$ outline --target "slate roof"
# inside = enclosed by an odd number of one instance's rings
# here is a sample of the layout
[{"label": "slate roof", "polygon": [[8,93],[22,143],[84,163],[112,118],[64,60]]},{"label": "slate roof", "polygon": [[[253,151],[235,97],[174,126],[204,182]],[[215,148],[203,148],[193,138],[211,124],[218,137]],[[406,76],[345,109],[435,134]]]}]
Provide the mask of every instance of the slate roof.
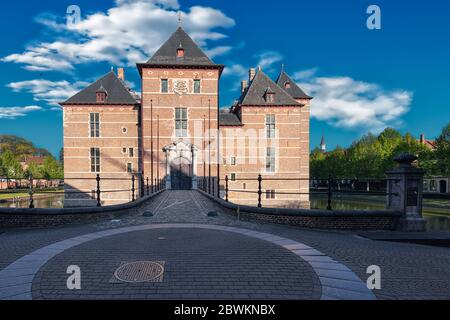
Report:
[{"label": "slate roof", "polygon": [[[208,58],[206,54],[202,51],[189,35],[180,27],[179,27],[152,57],[146,64],[149,65],[196,65],[215,66],[215,63]],[[184,58],[177,58],[177,51],[180,47],[184,49]]]},{"label": "slate roof", "polygon": [[[289,76],[283,69],[280,74],[276,82],[278,85],[292,97],[295,99],[310,99],[313,97],[308,96]],[[290,88],[285,88],[285,84],[286,82],[290,82],[291,86]]]},{"label": "slate roof", "polygon": [[[302,105],[297,102],[286,92],[282,89],[275,83],[261,70],[259,70],[252,81],[250,83],[247,89],[243,94],[239,100],[239,105],[264,106],[297,106]],[[266,102],[265,98],[265,94],[268,89],[274,93],[274,102]]]},{"label": "slate roof", "polygon": [[63,105],[72,104],[97,104],[97,100],[96,93],[105,90],[107,93],[106,102],[100,104],[113,104],[134,105],[139,103],[137,95],[134,92],[130,91],[122,80],[117,77],[115,73],[111,71],[101,78],[61,104]]},{"label": "slate roof", "polygon": [[238,116],[234,113],[228,112],[220,112],[219,115],[219,125],[222,126],[244,126]]}]

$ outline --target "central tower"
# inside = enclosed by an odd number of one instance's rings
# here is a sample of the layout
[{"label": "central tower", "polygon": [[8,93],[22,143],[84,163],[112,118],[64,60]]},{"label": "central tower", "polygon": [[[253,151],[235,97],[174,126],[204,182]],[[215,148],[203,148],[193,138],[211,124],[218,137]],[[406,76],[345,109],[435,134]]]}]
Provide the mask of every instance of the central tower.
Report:
[{"label": "central tower", "polygon": [[219,82],[224,66],[216,64],[210,60],[207,56],[180,26],[153,56],[150,60],[145,63],[137,64],[142,80],[142,105],[141,112],[142,134],[142,145],[143,176],[150,177],[153,182],[166,178],[166,188],[171,189],[196,189],[199,177],[218,183],[220,169],[218,163],[218,139],[214,138],[218,131],[219,119]]}]

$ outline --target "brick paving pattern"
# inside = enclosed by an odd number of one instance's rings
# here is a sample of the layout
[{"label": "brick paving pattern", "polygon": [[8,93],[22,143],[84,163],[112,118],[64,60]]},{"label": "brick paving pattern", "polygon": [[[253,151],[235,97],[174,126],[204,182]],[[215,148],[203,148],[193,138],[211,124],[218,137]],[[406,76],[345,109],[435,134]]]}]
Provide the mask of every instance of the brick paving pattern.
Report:
[{"label": "brick paving pattern", "polygon": [[[165,229],[135,232],[91,241],[63,252],[45,264],[33,281],[33,298],[79,298],[83,296],[61,291],[61,277],[67,278],[64,267],[72,260],[78,262],[86,274],[86,295],[113,298],[125,293],[121,298],[163,298],[171,296],[190,298],[212,298],[216,297],[236,298],[240,295],[270,295],[274,298],[318,299],[321,290],[316,273],[304,259],[319,263],[324,257],[312,256],[301,259],[269,243],[241,235],[224,233],[220,231],[185,229],[178,230]],[[43,230],[0,231],[0,271],[17,259],[40,248],[59,241],[94,232],[134,226],[168,223],[194,223],[235,227],[268,233],[306,244],[349,268],[364,282],[367,278],[366,270],[369,265],[380,265],[382,273],[382,289],[373,291],[378,299],[450,299],[450,249],[418,245],[371,241],[360,237],[351,232],[316,231],[278,225],[239,221],[197,192],[177,192],[173,191],[161,194],[139,213],[127,216],[117,221],[107,221],[95,224]],[[168,262],[163,284],[147,284],[151,290],[138,289],[136,284],[113,286],[109,283],[113,272],[123,261],[135,261],[143,259]],[[217,280],[230,274],[230,283],[256,268],[256,262],[270,267],[271,272],[261,274],[259,279],[253,278],[252,289],[243,293],[240,288],[221,284],[215,287]],[[334,276],[328,276],[326,269],[314,268],[322,280],[321,285],[339,289],[340,283]],[[193,289],[176,287],[177,280],[185,284],[191,278]],[[207,213],[212,210],[218,210],[218,217],[208,217]],[[144,211],[152,211],[154,217],[143,217]],[[8,279],[0,278],[0,286],[8,284]],[[205,289],[207,281],[214,285],[213,289]],[[182,261],[188,261],[194,268],[183,266]],[[236,271],[235,266],[241,266],[242,273]],[[259,283],[270,283],[270,287],[265,287]],[[291,286],[285,287],[288,278]],[[95,286],[103,289],[96,292]],[[182,292],[189,289],[195,292]],[[288,274],[294,275],[294,281]]]}]

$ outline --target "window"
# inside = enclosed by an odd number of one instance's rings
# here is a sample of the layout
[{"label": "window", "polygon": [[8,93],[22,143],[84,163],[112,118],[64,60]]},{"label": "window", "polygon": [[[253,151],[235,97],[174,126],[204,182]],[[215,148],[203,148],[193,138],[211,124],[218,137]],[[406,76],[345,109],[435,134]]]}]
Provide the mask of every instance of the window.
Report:
[{"label": "window", "polygon": [[235,166],[237,162],[236,159],[236,157],[231,157],[230,160],[230,164],[233,166]]},{"label": "window", "polygon": [[276,168],[276,167],[275,148],[271,147],[269,147],[267,148],[266,165],[266,172],[271,172],[271,173],[275,172]]},{"label": "window", "polygon": [[122,128],[122,133],[125,134],[128,132],[127,128],[125,127]]},{"label": "window", "polygon": [[106,96],[107,96],[105,92],[97,92],[96,95],[96,102],[99,103],[105,103],[106,101]]},{"label": "window", "polygon": [[194,79],[194,93],[198,94],[201,93],[201,81],[196,79],[195,81]]},{"label": "window", "polygon": [[266,190],[266,199],[275,199],[276,197],[276,191],[274,190]]},{"label": "window", "polygon": [[187,129],[188,124],[187,113],[187,109],[185,108],[175,108],[175,121],[176,137],[186,137],[187,135]]},{"label": "window", "polygon": [[134,148],[129,148],[129,157],[134,157]]},{"label": "window", "polygon": [[427,180],[424,180],[424,188],[423,186],[424,191],[428,191],[429,188],[428,187],[429,185]]},{"label": "window", "polygon": [[235,173],[231,173],[230,176],[230,180],[232,181],[236,181],[236,174]]},{"label": "window", "polygon": [[161,92],[164,93],[168,93],[169,89],[168,91],[168,79],[162,79],[161,82]]},{"label": "window", "polygon": [[90,113],[90,137],[92,138],[96,138],[100,137],[100,124],[99,113]]},{"label": "window", "polygon": [[267,138],[272,139],[270,138],[275,138],[276,134],[275,130],[276,128],[276,124],[275,115],[271,114],[270,115],[266,115],[266,130]]},{"label": "window", "polygon": [[133,171],[133,167],[132,163],[127,163],[127,173],[132,173]]},{"label": "window", "polygon": [[95,173],[99,173],[100,171],[100,149],[98,148],[91,148],[90,156],[91,166],[91,172]]},{"label": "window", "polygon": [[125,154],[127,153],[127,148],[124,147],[122,150],[122,153]]},{"label": "window", "polygon": [[291,84],[289,81],[285,83],[285,87],[286,89],[290,89],[291,88]]},{"label": "window", "polygon": [[247,188],[246,183],[243,183],[243,190],[246,190]]}]

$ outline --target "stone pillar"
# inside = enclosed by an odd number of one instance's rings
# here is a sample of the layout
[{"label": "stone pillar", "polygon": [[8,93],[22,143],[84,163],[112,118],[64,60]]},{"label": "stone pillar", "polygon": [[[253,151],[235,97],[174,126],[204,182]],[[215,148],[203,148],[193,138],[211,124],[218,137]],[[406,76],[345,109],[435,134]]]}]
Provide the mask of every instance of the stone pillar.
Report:
[{"label": "stone pillar", "polygon": [[197,151],[194,145],[193,144],[191,148],[192,156],[192,189],[194,190],[198,189],[198,185],[197,168]]},{"label": "stone pillar", "polygon": [[412,163],[418,159],[416,156],[409,154],[403,154],[394,159],[400,165],[387,173],[388,179],[388,184],[387,209],[402,212],[397,229],[401,231],[415,232],[416,231],[426,231],[426,222],[422,215],[423,187],[423,183],[425,171],[412,165]]},{"label": "stone pillar", "polygon": [[166,189],[169,190],[171,189],[171,171],[169,157],[170,150],[166,149],[165,151],[166,163]]}]

